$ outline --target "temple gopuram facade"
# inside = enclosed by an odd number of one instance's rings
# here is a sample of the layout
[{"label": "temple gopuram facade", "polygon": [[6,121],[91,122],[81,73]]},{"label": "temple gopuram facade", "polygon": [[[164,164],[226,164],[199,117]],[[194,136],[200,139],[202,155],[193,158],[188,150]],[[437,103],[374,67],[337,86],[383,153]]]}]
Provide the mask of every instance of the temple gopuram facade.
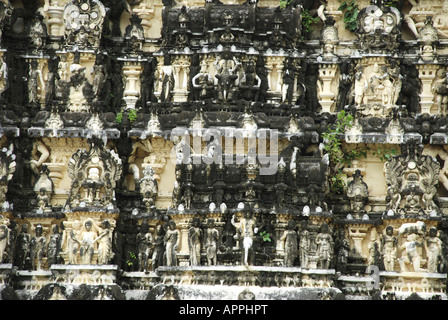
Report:
[{"label": "temple gopuram facade", "polygon": [[448,234],[448,0],[0,0],[0,300],[366,300],[447,300]]}]

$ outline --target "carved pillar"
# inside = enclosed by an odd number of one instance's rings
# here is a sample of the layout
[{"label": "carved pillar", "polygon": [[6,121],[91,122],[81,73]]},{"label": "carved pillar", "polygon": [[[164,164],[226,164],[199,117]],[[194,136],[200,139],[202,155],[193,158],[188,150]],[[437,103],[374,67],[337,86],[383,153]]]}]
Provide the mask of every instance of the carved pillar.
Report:
[{"label": "carved pillar", "polygon": [[319,103],[321,104],[323,113],[328,112],[334,112],[334,104],[335,92],[333,84],[337,81],[336,77],[338,70],[338,66],[335,64],[320,64],[319,69],[319,77],[317,85],[318,91]]},{"label": "carved pillar", "polygon": [[52,36],[62,36],[64,32],[64,22],[63,20],[64,8],[56,5],[50,5],[46,11],[48,16],[49,35]]},{"label": "carved pillar", "polygon": [[267,56],[265,61],[268,74],[267,79],[268,77],[268,82],[269,88],[268,93],[271,94],[271,99],[281,101],[281,95],[283,79],[282,80],[283,74],[283,69],[285,57],[283,56],[277,56],[271,55],[273,56]]},{"label": "carved pillar", "polygon": [[175,84],[173,98],[174,102],[186,102],[188,97],[189,85],[189,77],[190,67],[191,63],[190,56],[186,55],[180,55],[173,58],[172,65],[174,69]]},{"label": "carved pillar", "polygon": [[149,30],[152,25],[151,21],[154,17],[154,5],[150,4],[148,4],[142,1],[137,7],[133,8],[133,13],[137,14],[138,16],[141,20],[141,25],[143,26],[145,38],[149,38]]},{"label": "carved pillar", "polygon": [[437,65],[429,64],[424,65],[419,65],[417,66],[419,73],[419,77],[422,83],[422,89],[420,94],[420,98],[421,112],[422,114],[426,113],[431,114],[431,109],[434,103],[434,96],[431,89],[433,81],[434,81],[438,67]]},{"label": "carved pillar", "polygon": [[189,229],[191,225],[190,221],[193,219],[193,215],[188,215],[183,214],[182,216],[172,216],[172,217],[176,224],[176,226],[180,233],[180,241],[177,253],[178,261],[179,266],[189,266],[189,254],[188,237]]},{"label": "carved pillar", "polygon": [[145,38],[156,38],[160,37],[161,33],[162,25],[162,16],[163,2],[160,0],[143,0],[136,6],[132,8],[132,12],[138,15],[142,19],[141,24],[144,29],[144,34]]},{"label": "carved pillar", "polygon": [[284,263],[284,244],[281,238],[288,224],[289,220],[291,220],[291,215],[288,215],[280,214],[279,213],[277,222],[275,226],[276,238],[277,239],[276,244],[276,254],[274,260],[274,265],[283,265]]},{"label": "carved pillar", "polygon": [[122,71],[123,73],[125,83],[124,100],[126,104],[126,109],[134,109],[137,101],[140,94],[140,83],[139,79],[142,71],[141,59],[126,59],[125,57]]},{"label": "carved pillar", "polygon": [[68,195],[66,189],[70,187],[70,183],[66,169],[68,160],[74,152],[80,148],[87,148],[88,146],[87,142],[83,139],[53,138],[43,138],[43,142],[50,150],[50,155],[49,160],[44,163],[50,171],[49,176],[52,180],[54,184],[54,193],[52,197],[52,205],[64,205]]},{"label": "carved pillar", "polygon": [[364,224],[356,224],[348,226],[349,236],[353,241],[353,246],[356,252],[360,254],[361,256],[366,257],[366,256],[363,252],[363,248],[362,243],[365,238],[370,227],[370,225]]}]

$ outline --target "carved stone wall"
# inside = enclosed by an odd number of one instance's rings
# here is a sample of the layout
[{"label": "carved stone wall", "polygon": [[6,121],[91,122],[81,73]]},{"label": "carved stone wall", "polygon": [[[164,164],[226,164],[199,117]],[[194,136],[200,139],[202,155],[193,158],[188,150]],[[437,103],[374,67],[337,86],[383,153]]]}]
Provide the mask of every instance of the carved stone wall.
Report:
[{"label": "carved stone wall", "polygon": [[202,0],[70,0],[25,1],[0,1],[0,298],[5,300],[172,299],[415,299],[446,299],[446,278],[448,270],[448,154],[447,147],[448,59],[447,0],[362,1],[349,8],[338,1]]}]

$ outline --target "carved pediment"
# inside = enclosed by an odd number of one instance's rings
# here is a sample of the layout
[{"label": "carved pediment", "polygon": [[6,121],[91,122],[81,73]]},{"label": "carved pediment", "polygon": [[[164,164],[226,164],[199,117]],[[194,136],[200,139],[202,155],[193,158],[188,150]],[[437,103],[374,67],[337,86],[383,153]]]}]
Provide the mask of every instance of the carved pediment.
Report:
[{"label": "carved pediment", "polygon": [[439,210],[436,201],[437,186],[439,177],[440,165],[432,156],[426,155],[422,155],[422,146],[411,140],[410,142],[402,146],[402,154],[391,158],[385,164],[385,170],[386,182],[388,186],[387,193],[388,204],[387,209],[392,210],[396,213],[417,215],[435,215]]},{"label": "carved pediment", "polygon": [[114,202],[114,194],[117,183],[121,176],[122,170],[121,160],[113,150],[104,149],[104,144],[101,139],[93,138],[90,142],[90,150],[80,149],[72,155],[67,166],[67,172],[72,181],[68,200],[68,204],[72,207],[81,206],[102,206],[110,204]]}]

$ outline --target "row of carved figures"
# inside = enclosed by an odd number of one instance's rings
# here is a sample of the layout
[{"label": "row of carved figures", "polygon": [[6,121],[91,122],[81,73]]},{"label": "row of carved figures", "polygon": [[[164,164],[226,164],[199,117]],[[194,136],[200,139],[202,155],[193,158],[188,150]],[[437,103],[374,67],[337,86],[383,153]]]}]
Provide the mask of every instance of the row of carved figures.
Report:
[{"label": "row of carved figures", "polygon": [[[125,70],[116,59],[106,58],[101,54],[97,54],[92,71],[92,80],[88,79],[85,65],[79,61],[79,51],[70,65],[66,56],[54,57],[48,61],[48,74],[43,69],[46,63],[41,59],[31,59],[29,70],[22,83],[9,76],[13,73],[22,72],[19,66],[8,67],[5,54],[1,57],[0,76],[0,92],[5,100],[17,104],[28,103],[35,106],[42,104],[48,109],[58,105],[58,109],[77,112],[94,111],[112,111],[119,112],[124,105],[133,101],[129,107],[145,107],[147,102],[168,102],[201,101],[208,99],[226,103],[239,101],[268,102],[276,102],[288,104],[311,105],[316,108],[331,103],[330,111],[350,105],[359,106],[361,113],[368,115],[378,115],[377,107],[382,104],[381,115],[387,115],[393,105],[406,105],[409,112],[420,112],[420,95],[430,96],[439,113],[445,115],[448,95],[447,70],[442,65],[437,68],[430,86],[423,87],[418,71],[412,62],[393,59],[380,59],[373,62],[363,58],[358,64],[345,59],[337,64],[322,66],[291,57],[278,61],[273,65],[262,56],[246,58],[224,51],[215,58],[211,55],[199,62],[199,57],[195,56],[197,61],[183,61],[178,57],[173,62],[168,53],[163,57],[164,61],[156,62],[156,57],[148,57],[135,72],[140,73],[139,78],[131,79],[124,75]],[[23,94],[18,92],[19,88],[26,86],[27,101],[23,101]],[[109,106],[97,107],[104,103]]]},{"label": "row of carved figures", "polygon": [[[3,217],[0,227],[0,263],[12,263],[20,269],[40,270],[55,264],[108,264],[113,263],[128,271],[146,271],[155,270],[160,266],[178,266],[179,262],[181,232],[173,220],[157,225],[153,233],[147,221],[143,221],[140,225],[121,221],[116,225],[115,221],[103,220],[100,224],[90,218],[80,221],[64,221],[59,225],[53,224],[51,234],[47,235],[42,224],[34,225],[34,236],[30,235],[28,223],[22,224],[19,233],[17,222]],[[298,228],[296,220],[291,220],[282,235],[275,239],[275,235],[258,228],[263,228],[250,213],[246,213],[239,220],[233,215],[223,228],[211,218],[202,223],[201,219],[194,217],[188,229],[188,253],[189,265],[194,266],[204,264],[209,266],[221,264],[220,253],[234,252],[232,260],[241,259],[237,264],[252,265],[258,263],[255,258],[257,253],[266,253],[267,246],[262,244],[267,238],[271,246],[278,240],[283,261],[281,265],[288,267],[299,267],[307,269],[335,269],[344,274],[347,270],[349,255],[360,255],[351,245],[343,229],[333,232],[325,222],[321,226],[309,225],[307,220],[301,220]],[[448,268],[447,239],[445,233],[432,226],[427,232],[425,222],[418,221],[414,223],[403,223],[397,231],[389,224],[379,238],[374,231],[367,245],[368,255],[363,259],[366,265],[377,265],[380,269],[387,271],[444,273]]]},{"label": "row of carved figures", "polygon": [[[91,219],[87,219],[81,227],[80,221],[76,221],[71,224],[72,227],[69,233],[65,226],[66,222],[59,225],[53,223],[51,234],[47,235],[45,231],[46,227],[39,223],[33,227],[34,231],[34,236],[29,231],[29,226],[26,222],[20,226],[20,231],[17,231],[18,227],[16,221],[3,218],[0,227],[1,236],[0,245],[0,261],[3,263],[9,262],[14,264],[20,270],[28,269],[31,270],[40,270],[45,268],[45,261],[50,266],[54,264],[64,264],[64,255],[69,264],[91,264],[95,253],[97,253],[97,264],[108,264],[113,257],[112,246],[112,224],[106,219],[99,226]],[[77,260],[79,255],[80,261]]]}]

